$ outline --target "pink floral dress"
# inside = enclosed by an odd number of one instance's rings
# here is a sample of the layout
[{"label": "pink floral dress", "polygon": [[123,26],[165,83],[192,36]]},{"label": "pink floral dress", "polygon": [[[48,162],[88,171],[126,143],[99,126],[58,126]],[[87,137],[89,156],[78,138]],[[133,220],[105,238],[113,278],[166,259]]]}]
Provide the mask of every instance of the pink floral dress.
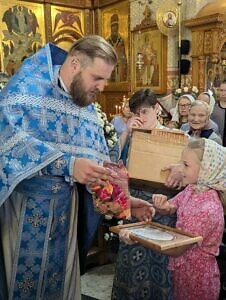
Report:
[{"label": "pink floral dress", "polygon": [[197,193],[196,194],[191,184],[189,185],[171,201],[177,208],[177,220],[176,227],[193,234],[202,236],[203,240],[189,249],[182,255],[178,257],[170,257],[169,268],[172,272],[173,276],[174,296],[174,300],[195,300],[199,299],[204,300],[217,300],[219,296],[220,286],[220,274],[215,256],[219,254],[219,247],[221,243],[224,227],[224,217],[223,208],[218,195],[216,191],[212,189]]}]

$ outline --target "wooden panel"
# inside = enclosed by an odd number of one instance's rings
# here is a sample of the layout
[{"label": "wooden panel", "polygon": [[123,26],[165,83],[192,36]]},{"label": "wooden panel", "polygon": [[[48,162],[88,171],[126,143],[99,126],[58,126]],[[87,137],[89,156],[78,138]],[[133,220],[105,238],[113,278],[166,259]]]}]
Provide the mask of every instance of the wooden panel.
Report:
[{"label": "wooden panel", "polygon": [[94,8],[98,8],[96,7],[100,8],[114,4],[115,4],[123,1],[121,0],[94,0]]},{"label": "wooden panel", "polygon": [[90,0],[72,0],[74,1],[70,0],[44,0],[44,3],[55,4],[56,4],[69,7],[84,8],[91,8],[92,6],[92,1]]},{"label": "wooden panel", "polygon": [[221,50],[225,41],[226,41],[225,24],[226,14],[222,12],[223,13],[216,13],[209,15],[199,17],[190,19],[185,21],[185,26],[192,30],[192,78],[193,84],[199,87],[200,92],[206,90],[210,87],[216,91],[219,85],[219,79],[222,80],[223,78],[223,71],[219,75],[219,70],[221,70]]},{"label": "wooden panel", "polygon": [[[161,188],[164,185],[169,175],[167,171],[162,171],[166,165],[174,164],[179,162],[181,158],[181,154],[187,142],[187,136],[183,133],[179,131],[166,130],[160,129],[147,130],[139,129],[133,129],[128,158],[128,170],[130,178],[138,179],[150,182],[159,183]],[[142,160],[140,159],[142,156]]]},{"label": "wooden panel", "polygon": [[45,25],[46,41],[47,42],[52,42],[52,30],[51,13],[51,6],[50,4],[46,4],[45,6],[44,4],[44,11]]},{"label": "wooden panel", "polygon": [[94,23],[93,15],[92,11],[89,9],[85,9],[84,12],[84,31],[85,35],[92,34],[96,31],[93,31],[93,21]]}]

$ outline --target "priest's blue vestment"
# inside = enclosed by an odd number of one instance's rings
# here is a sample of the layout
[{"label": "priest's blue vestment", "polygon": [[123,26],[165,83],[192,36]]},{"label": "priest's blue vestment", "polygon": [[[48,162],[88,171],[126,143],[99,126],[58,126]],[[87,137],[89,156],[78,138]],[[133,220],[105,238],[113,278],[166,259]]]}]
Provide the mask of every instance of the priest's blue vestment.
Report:
[{"label": "priest's blue vestment", "polygon": [[1,138],[0,153],[0,222],[3,259],[5,266],[5,272],[0,271],[1,276],[5,274],[9,299],[76,299],[80,299],[77,253],[77,219],[78,199],[76,185],[72,180],[73,166],[76,158],[82,157],[91,159],[100,164],[105,160],[109,160],[108,150],[102,129],[95,111],[93,104],[83,108],[77,106],[72,100],[69,95],[58,86],[59,69],[68,53],[49,43],[30,58],[26,59],[22,67],[10,80],[6,87],[0,92],[0,134]]}]

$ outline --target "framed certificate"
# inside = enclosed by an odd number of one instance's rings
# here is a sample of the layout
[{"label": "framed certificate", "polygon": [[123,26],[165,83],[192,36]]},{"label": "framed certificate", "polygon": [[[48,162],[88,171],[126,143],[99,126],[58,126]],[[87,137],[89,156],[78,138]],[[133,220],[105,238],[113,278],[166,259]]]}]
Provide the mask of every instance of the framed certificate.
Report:
[{"label": "framed certificate", "polygon": [[120,230],[125,229],[129,230],[131,239],[138,242],[144,246],[170,256],[178,256],[182,254],[188,246],[196,243],[202,241],[203,238],[200,236],[196,236],[190,233],[174,228],[154,222],[139,222],[135,223],[115,226],[110,227],[110,231],[119,234]]}]

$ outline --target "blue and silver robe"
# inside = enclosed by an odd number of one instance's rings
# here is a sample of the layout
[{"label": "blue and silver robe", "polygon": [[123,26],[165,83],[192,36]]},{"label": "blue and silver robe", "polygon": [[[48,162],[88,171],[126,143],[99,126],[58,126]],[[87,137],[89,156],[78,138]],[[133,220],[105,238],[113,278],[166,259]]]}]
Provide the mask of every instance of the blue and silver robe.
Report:
[{"label": "blue and silver robe", "polygon": [[102,129],[92,104],[87,107],[81,108],[74,104],[69,95],[58,87],[58,75],[60,66],[67,55],[65,51],[51,44],[47,44],[34,55],[25,61],[22,67],[11,79],[7,85],[0,93],[0,128],[1,140],[0,151],[1,155],[0,182],[0,215],[1,237],[8,289],[9,293],[9,299],[63,299],[75,299],[76,288],[77,254],[77,200],[75,186],[71,184],[70,177],[73,167],[74,159],[81,157],[92,159],[100,164],[105,160],[109,160],[108,150]]}]

